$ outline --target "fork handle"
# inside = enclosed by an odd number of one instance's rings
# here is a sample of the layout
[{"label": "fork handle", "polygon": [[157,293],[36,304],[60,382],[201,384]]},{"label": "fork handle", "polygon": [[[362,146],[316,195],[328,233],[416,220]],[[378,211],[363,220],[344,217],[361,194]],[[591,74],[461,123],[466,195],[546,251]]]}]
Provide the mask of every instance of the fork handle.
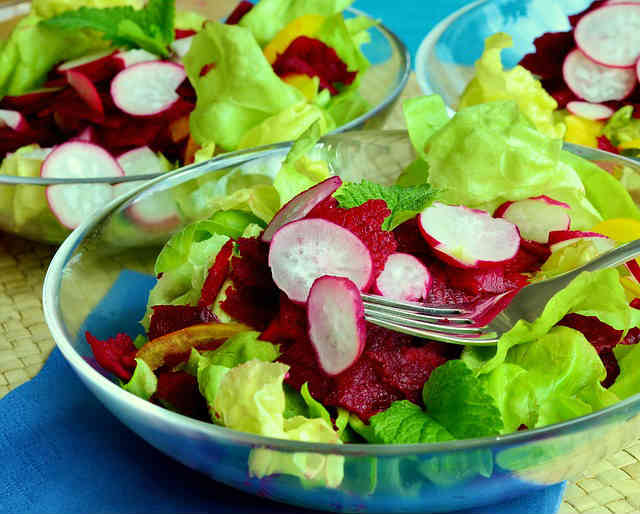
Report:
[{"label": "fork handle", "polygon": [[562,280],[565,284],[569,283],[580,274],[585,271],[591,272],[609,268],[615,267],[640,256],[640,238],[633,241],[622,245],[606,253],[601,255],[587,264],[577,269],[561,275],[556,278]]}]

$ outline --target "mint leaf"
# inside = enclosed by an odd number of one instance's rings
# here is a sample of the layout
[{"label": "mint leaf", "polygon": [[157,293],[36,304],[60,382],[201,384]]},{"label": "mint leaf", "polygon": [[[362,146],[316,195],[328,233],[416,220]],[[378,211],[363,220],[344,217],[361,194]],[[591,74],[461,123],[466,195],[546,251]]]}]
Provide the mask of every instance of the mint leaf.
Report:
[{"label": "mint leaf", "polygon": [[373,416],[370,421],[376,444],[398,444],[431,443],[452,440],[452,436],[444,427],[423,411],[421,407],[407,400],[395,401],[387,410]]},{"label": "mint leaf", "polygon": [[137,10],[130,6],[125,6],[102,8],[81,7],[80,9],[65,12],[40,22],[46,27],[68,30],[76,30],[89,29],[103,33],[103,38],[112,41],[115,46],[139,47],[165,57],[169,55],[168,46],[174,39],[175,0],[150,0],[144,8]]},{"label": "mint leaf", "polygon": [[457,439],[498,435],[503,427],[502,417],[493,399],[486,391],[482,382],[462,360],[450,360],[434,370],[423,388],[423,398],[426,410],[432,417],[440,423]]},{"label": "mint leaf", "polygon": [[334,195],[342,208],[350,208],[357,207],[372,199],[383,199],[391,211],[391,215],[384,221],[382,226],[383,230],[391,230],[420,212],[432,203],[437,192],[428,184],[424,184],[404,187],[396,185],[392,186],[383,186],[363,179],[361,183],[345,183]]}]

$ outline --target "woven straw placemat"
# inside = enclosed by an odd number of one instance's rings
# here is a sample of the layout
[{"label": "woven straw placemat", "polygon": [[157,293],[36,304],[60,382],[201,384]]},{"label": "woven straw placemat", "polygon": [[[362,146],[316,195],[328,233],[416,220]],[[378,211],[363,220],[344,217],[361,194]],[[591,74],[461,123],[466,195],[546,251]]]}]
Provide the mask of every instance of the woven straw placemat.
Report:
[{"label": "woven straw placemat", "polygon": [[[43,279],[55,248],[0,233],[0,398],[38,373],[54,346],[43,317],[41,295]],[[586,514],[620,514],[640,511],[640,440],[629,447],[613,455],[585,472],[583,476],[569,483],[559,514],[579,513]],[[385,128],[405,128],[399,102],[385,123]],[[406,97],[417,96],[420,92],[413,75],[402,96]]]}]

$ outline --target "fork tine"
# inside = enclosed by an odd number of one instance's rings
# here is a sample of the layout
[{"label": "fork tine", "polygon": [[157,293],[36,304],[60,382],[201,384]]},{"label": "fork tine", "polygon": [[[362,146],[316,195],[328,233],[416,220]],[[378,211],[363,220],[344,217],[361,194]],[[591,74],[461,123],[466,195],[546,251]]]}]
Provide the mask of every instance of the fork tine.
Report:
[{"label": "fork tine", "polygon": [[409,327],[405,325],[384,320],[367,314],[365,318],[370,322],[381,327],[394,331],[406,334],[412,336],[442,342],[462,345],[479,346],[494,346],[498,341],[497,337],[489,335],[482,337],[475,335],[454,335],[433,331]]},{"label": "fork tine", "polygon": [[440,323],[432,323],[421,315],[413,313],[407,313],[397,310],[393,310],[386,312],[375,309],[365,305],[364,311],[365,315],[373,318],[403,325],[412,328],[441,332],[446,334],[475,335],[479,335],[484,333],[484,327],[471,325],[448,324]]},{"label": "fork tine", "polygon": [[450,323],[454,325],[466,325],[473,324],[473,320],[465,317],[449,316],[435,316],[418,312],[414,310],[408,310],[391,306],[376,304],[371,304],[365,300],[364,304],[365,308],[372,312],[390,315],[401,316],[404,318],[413,320],[434,322],[442,324],[444,322]]},{"label": "fork tine", "polygon": [[427,314],[434,316],[461,315],[468,314],[474,311],[463,306],[455,305],[451,305],[433,306],[416,302],[402,301],[394,300],[377,295],[365,294],[361,294],[363,301],[372,304],[393,307],[397,307],[416,312]]}]

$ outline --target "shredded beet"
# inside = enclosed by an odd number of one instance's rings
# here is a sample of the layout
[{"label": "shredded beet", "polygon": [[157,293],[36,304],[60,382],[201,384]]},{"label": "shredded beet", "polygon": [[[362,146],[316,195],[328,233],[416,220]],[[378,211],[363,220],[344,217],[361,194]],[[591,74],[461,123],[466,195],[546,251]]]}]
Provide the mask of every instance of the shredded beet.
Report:
[{"label": "shredded beet", "polygon": [[562,77],[562,67],[565,58],[575,45],[572,31],[565,32],[552,32],[546,33],[534,40],[535,52],[525,55],[519,64],[544,80]]},{"label": "shredded beet", "polygon": [[157,376],[158,380],[157,389],[151,400],[157,403],[165,404],[174,410],[184,415],[203,420],[208,420],[208,410],[205,398],[200,394],[196,377],[182,371],[177,372],[165,371],[158,371]]},{"label": "shredded beet", "polygon": [[599,149],[616,154],[620,153],[617,147],[613,145],[606,135],[600,135],[597,139]]},{"label": "shredded beet", "polygon": [[233,25],[238,24],[241,19],[246,14],[253,8],[253,4],[251,2],[243,0],[238,4],[228,17],[225,23],[229,25]]},{"label": "shredded beet", "polygon": [[320,82],[320,89],[328,89],[331,94],[338,94],[338,84],[349,85],[356,79],[357,71],[349,72],[346,63],[340,59],[335,50],[319,40],[305,36],[300,36],[292,41],[284,53],[278,55],[272,67],[278,76],[283,77],[292,74],[302,74],[312,77],[318,77]]},{"label": "shredded beet", "polygon": [[339,207],[337,201],[332,197],[330,197],[313,208],[306,218],[321,218],[332,222],[345,228],[357,236],[369,249],[373,262],[374,277],[377,277],[382,270],[388,256],[396,251],[398,246],[393,232],[382,230],[382,223],[391,213],[384,200],[370,200],[358,207],[347,209]]},{"label": "shredded beet", "polygon": [[200,306],[208,306],[213,304],[221,289],[224,282],[228,276],[229,272],[229,262],[233,249],[233,241],[229,240],[221,249],[215,259],[214,263],[209,270],[208,274],[203,286],[199,303]]},{"label": "shredded beet", "polygon": [[216,322],[217,318],[206,305],[202,306],[174,305],[158,305],[152,307],[153,311],[148,332],[148,339],[152,340],[167,334],[198,324]]},{"label": "shredded beet", "polygon": [[113,373],[121,379],[127,381],[130,379],[136,366],[135,357],[137,350],[131,338],[127,335],[121,333],[112,338],[105,340],[98,340],[88,330],[85,334],[86,339],[91,348],[96,360],[104,369]]}]

